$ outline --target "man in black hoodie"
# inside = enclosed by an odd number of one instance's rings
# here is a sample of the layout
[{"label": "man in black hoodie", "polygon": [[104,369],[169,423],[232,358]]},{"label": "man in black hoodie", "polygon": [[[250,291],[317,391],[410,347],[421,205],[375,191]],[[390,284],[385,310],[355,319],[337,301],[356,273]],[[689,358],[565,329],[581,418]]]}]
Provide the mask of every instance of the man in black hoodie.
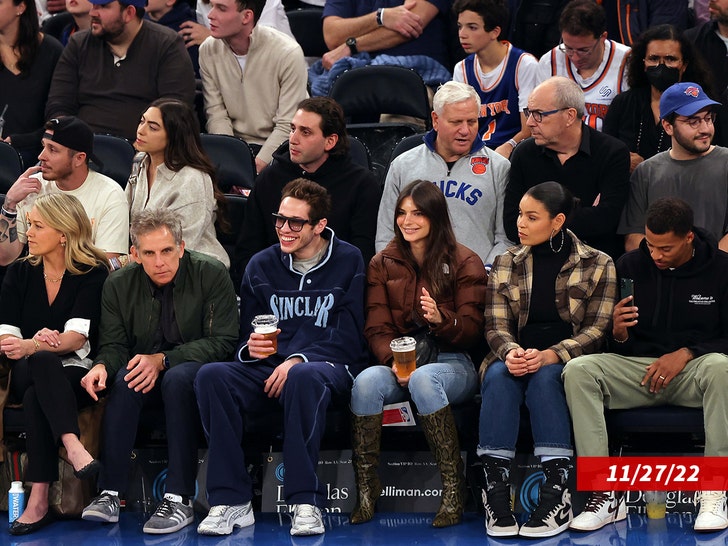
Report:
[{"label": "man in black hoodie", "polygon": [[[687,203],[673,196],[655,200],[647,210],[645,238],[638,248],[623,255],[615,264],[620,281],[633,281],[634,292],[617,303],[613,313],[611,353],[578,357],[567,363],[562,375],[568,404],[572,416],[577,454],[583,456],[609,456],[603,408],[618,409],[665,405],[703,407],[706,433],[705,456],[728,456],[728,395],[728,254],[718,249],[716,241],[706,232],[693,226],[693,211]],[[590,531],[626,517],[624,494],[609,492],[594,492],[582,513],[571,522],[571,529]],[[695,531],[715,531],[728,527],[725,491],[701,491],[699,495],[701,507],[694,525]]]},{"label": "man in black hoodie", "polygon": [[283,187],[292,180],[301,177],[314,181],[327,189],[332,201],[332,210],[327,222],[339,238],[359,248],[366,266],[374,253],[374,242],[381,189],[372,172],[350,161],[349,142],[342,109],[334,100],[327,97],[316,97],[302,100],[291,122],[290,138],[273,155],[273,161],[258,177],[247,203],[244,222],[231,270],[235,283],[238,288],[247,263],[254,254],[278,242],[272,214],[277,212]]}]

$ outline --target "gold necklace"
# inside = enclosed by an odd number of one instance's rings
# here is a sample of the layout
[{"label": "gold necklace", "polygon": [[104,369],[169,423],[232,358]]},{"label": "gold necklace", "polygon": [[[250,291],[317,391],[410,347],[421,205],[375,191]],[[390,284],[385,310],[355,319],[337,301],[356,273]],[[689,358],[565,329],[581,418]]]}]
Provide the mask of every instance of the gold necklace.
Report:
[{"label": "gold necklace", "polygon": [[57,283],[61,281],[65,274],[65,270],[58,278],[53,278],[46,275],[45,271],[44,269],[43,274],[44,279],[52,283]]}]

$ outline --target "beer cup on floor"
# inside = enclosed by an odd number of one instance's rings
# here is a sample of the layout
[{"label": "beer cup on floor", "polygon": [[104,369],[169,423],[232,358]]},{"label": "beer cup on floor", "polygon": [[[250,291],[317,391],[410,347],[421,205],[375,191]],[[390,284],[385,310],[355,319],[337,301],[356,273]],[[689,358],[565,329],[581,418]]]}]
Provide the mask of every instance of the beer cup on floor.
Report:
[{"label": "beer cup on floor", "polygon": [[255,333],[263,335],[264,339],[270,339],[273,343],[273,347],[271,351],[267,356],[277,353],[277,340],[278,320],[275,315],[256,315],[251,324]]},{"label": "beer cup on floor", "polygon": [[400,379],[407,379],[415,371],[416,365],[416,340],[411,337],[401,337],[393,340],[390,344],[390,349],[392,350],[394,359],[393,371]]}]

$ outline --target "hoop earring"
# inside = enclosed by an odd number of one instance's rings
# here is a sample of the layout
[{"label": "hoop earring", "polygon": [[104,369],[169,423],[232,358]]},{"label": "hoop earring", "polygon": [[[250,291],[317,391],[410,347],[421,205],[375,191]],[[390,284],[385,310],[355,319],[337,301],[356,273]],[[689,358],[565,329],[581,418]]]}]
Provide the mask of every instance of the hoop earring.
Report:
[{"label": "hoop earring", "polygon": [[[563,230],[558,230],[560,231],[556,232],[552,229],[552,233],[549,239],[549,244],[551,249],[553,253],[558,253],[562,250],[565,240],[565,235]],[[561,233],[561,242],[558,248],[559,249],[554,249],[553,242],[553,238],[556,233]]]}]

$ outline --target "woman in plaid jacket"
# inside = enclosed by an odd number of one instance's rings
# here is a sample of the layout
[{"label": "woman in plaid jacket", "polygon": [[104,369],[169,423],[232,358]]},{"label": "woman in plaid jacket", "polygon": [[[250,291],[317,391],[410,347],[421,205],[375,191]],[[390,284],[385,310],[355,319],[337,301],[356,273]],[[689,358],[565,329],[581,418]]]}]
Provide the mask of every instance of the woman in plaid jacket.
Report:
[{"label": "woman in plaid jacket", "polygon": [[[572,518],[570,494],[566,483],[573,453],[570,418],[561,378],[563,365],[572,358],[599,351],[610,322],[616,295],[616,273],[612,258],[586,245],[564,226],[577,201],[566,188],[555,182],[546,182],[530,188],[520,201],[517,225],[520,243],[495,259],[489,278],[486,296],[486,337],[491,349],[484,363],[478,453],[482,460],[486,479],[486,530],[492,536],[549,537],[566,530]],[[524,401],[529,409],[536,456],[540,457],[546,480],[541,486],[538,503],[529,520],[520,529],[513,515],[510,499],[509,468],[518,435],[521,405]]]}]

